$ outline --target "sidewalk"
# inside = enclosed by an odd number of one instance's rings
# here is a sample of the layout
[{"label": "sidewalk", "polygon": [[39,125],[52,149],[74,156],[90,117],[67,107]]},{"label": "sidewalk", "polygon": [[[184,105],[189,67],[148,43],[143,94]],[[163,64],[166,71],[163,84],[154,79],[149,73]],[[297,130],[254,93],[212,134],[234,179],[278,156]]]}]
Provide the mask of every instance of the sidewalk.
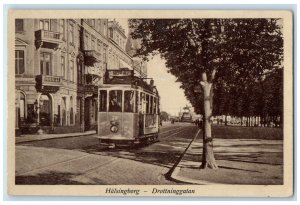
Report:
[{"label": "sidewalk", "polygon": [[15,138],[15,143],[29,142],[34,141],[50,139],[59,138],[75,137],[91,135],[96,134],[96,131],[94,130],[90,130],[92,131],[88,131],[81,133],[75,133],[57,134],[44,134],[40,135],[36,134],[32,135],[22,135]]},{"label": "sidewalk", "polygon": [[174,180],[194,184],[251,184],[260,185],[283,184],[283,140],[269,140],[247,139],[214,139],[214,153],[219,169],[215,170],[209,169],[199,169],[201,164],[203,147],[201,134],[199,134],[189,147],[171,175]]}]

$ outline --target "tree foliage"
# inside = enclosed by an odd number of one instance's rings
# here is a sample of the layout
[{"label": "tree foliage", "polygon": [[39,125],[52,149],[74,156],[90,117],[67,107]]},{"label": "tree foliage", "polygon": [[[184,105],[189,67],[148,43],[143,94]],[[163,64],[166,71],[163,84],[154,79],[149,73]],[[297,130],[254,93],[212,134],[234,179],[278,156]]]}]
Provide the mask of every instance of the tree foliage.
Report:
[{"label": "tree foliage", "polygon": [[161,111],[160,114],[160,119],[163,121],[167,121],[169,118],[169,114],[167,112],[163,111]]},{"label": "tree foliage", "polygon": [[282,96],[282,81],[283,39],[281,31],[280,19],[130,19],[129,24],[133,30],[132,37],[142,39],[142,44],[137,54],[147,59],[151,56],[159,53],[166,61],[166,65],[170,73],[177,77],[177,81],[181,82],[181,86],[184,90],[186,96],[194,107],[197,112],[202,112],[203,96],[199,93],[195,93],[194,88],[199,85],[201,78],[201,74],[206,73],[209,77],[214,69],[217,70],[213,86],[214,94],[213,102],[214,108],[214,114],[228,114],[237,116],[270,115],[280,115],[282,112],[282,100],[273,100]]}]

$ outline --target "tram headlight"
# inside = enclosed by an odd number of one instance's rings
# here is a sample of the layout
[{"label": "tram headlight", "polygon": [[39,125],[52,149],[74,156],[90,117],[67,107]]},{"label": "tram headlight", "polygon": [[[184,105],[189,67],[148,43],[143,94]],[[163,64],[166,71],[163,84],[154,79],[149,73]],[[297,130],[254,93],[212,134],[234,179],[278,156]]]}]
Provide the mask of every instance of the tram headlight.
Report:
[{"label": "tram headlight", "polygon": [[114,125],[110,127],[110,131],[114,133],[118,132],[118,127],[115,125]]}]

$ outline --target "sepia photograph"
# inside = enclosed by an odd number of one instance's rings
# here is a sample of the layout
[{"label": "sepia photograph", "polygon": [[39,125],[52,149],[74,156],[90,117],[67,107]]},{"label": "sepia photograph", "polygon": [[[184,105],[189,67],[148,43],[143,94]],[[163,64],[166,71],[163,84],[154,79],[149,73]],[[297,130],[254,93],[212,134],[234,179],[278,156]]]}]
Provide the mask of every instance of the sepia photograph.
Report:
[{"label": "sepia photograph", "polygon": [[55,11],[11,10],[9,14],[8,83],[8,189],[11,195],[84,195],[117,196],[291,196],[293,192],[293,96],[292,12],[287,11],[129,11]]}]

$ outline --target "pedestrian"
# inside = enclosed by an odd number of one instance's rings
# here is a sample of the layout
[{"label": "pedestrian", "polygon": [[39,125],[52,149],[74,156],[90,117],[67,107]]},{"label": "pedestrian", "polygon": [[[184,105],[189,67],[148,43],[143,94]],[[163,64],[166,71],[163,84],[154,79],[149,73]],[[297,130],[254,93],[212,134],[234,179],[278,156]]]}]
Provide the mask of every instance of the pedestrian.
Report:
[{"label": "pedestrian", "polygon": [[117,96],[116,95],[112,95],[111,97],[110,104],[110,111],[115,112],[121,112],[121,106],[117,99]]}]

